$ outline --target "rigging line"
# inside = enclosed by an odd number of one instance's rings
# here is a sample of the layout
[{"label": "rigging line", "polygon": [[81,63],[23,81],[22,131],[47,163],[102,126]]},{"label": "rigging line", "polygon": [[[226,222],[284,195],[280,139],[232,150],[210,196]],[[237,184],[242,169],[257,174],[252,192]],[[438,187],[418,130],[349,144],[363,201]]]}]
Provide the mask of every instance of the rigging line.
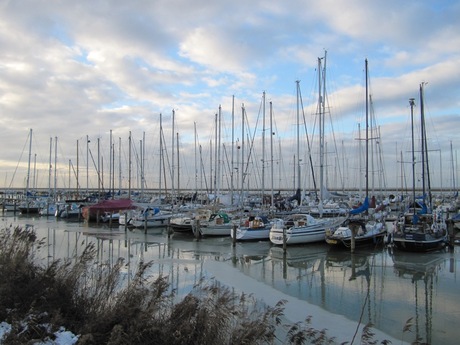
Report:
[{"label": "rigging line", "polygon": [[[336,138],[333,124],[332,120],[332,116],[330,114],[330,110],[328,110],[329,115],[329,119],[331,128],[334,146],[335,151],[335,155],[337,156],[339,151],[338,150],[337,146],[337,142]],[[341,184],[343,185],[343,175],[342,173],[340,164],[337,164],[337,168],[339,176],[341,180]],[[326,102],[328,100],[327,96],[326,98]],[[329,109],[330,109],[329,105],[328,108]]]},{"label": "rigging line", "polygon": [[18,161],[14,171],[13,174],[9,187],[10,188],[11,188],[14,180],[15,175],[18,169],[19,164],[22,159],[23,154],[28,143],[29,142],[30,132],[29,133],[24,144],[24,146]]},{"label": "rigging line", "polygon": [[[249,175],[247,175],[249,167],[249,162],[255,162],[256,167],[255,172],[259,172],[260,170],[258,166],[258,162],[257,160],[253,161],[253,153],[255,153],[254,146],[255,142],[255,138],[257,131],[261,111],[260,110],[262,107],[262,102],[261,102],[255,126],[254,131],[255,132],[251,133],[249,123],[247,116],[245,116],[247,125],[248,132],[248,139],[250,143],[249,151],[245,172],[243,179]],[[254,179],[254,182],[257,182],[257,175]],[[246,115],[246,109],[244,109],[245,113]]]},{"label": "rigging line", "polygon": [[249,163],[251,162],[253,149],[254,147],[254,140],[255,134],[257,127],[258,120],[256,121],[256,125],[253,133],[252,134],[249,128],[249,121],[248,121],[246,109],[244,107],[244,117],[246,121],[247,127],[246,125],[247,129],[248,133],[247,132],[248,138],[249,143],[250,141],[249,152],[247,159],[244,173],[242,177],[244,184],[246,176],[248,176]]},{"label": "rigging line", "polygon": [[225,144],[225,143],[222,144],[225,158],[225,160],[227,164],[225,165],[224,163],[224,170],[227,165],[227,168],[230,173],[228,174],[224,174],[224,175],[226,178],[227,184],[227,188],[230,189],[229,176],[232,170],[231,167],[229,160],[228,154],[227,151]]},{"label": "rigging line", "polygon": [[98,180],[99,180],[101,184],[102,192],[104,192],[104,187],[103,182],[101,178],[101,175],[99,169],[98,169],[92,153],[91,149],[89,149],[89,152],[94,166],[97,172]]},{"label": "rigging line", "polygon": [[314,172],[313,162],[312,159],[310,142],[307,129],[305,113],[304,108],[303,101],[301,93],[301,89],[299,88],[300,103],[301,105],[303,120],[304,124],[305,134],[307,140],[308,154],[313,182],[314,190],[316,191],[317,189],[316,180]]}]

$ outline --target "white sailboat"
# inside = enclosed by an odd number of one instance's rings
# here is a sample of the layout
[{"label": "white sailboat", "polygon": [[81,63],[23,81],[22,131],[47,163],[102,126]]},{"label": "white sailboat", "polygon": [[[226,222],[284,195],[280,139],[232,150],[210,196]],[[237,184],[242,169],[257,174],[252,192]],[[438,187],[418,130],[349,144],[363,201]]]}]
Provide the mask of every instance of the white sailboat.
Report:
[{"label": "white sailboat", "polygon": [[324,241],[327,228],[328,229],[333,229],[341,225],[345,221],[346,217],[334,217],[320,218],[318,219],[308,214],[293,214],[284,220],[282,219],[275,221],[270,231],[270,241],[276,245],[283,245],[284,241],[287,244],[295,244],[310,243]]}]

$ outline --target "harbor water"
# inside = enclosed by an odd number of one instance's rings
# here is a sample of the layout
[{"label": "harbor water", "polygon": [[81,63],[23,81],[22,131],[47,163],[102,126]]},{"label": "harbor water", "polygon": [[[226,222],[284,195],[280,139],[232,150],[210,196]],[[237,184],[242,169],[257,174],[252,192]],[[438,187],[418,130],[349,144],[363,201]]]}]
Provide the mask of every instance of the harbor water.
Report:
[{"label": "harbor water", "polygon": [[[69,222],[51,217],[34,217],[5,213],[2,217],[2,228],[12,226],[33,227],[39,238],[44,238],[47,244],[43,261],[64,258],[72,258],[82,252],[86,244],[94,243],[97,249],[97,262],[112,264],[123,258],[125,279],[129,280],[135,272],[139,261],[154,261],[149,274],[156,275],[161,274],[169,276],[171,287],[177,290],[179,296],[188,293],[203,278],[216,281],[233,289],[237,292],[250,294],[267,305],[273,306],[280,300],[286,300],[285,311],[286,322],[294,323],[312,317],[312,326],[317,329],[327,329],[327,334],[336,337],[338,343],[351,341],[359,325],[372,324],[378,340],[389,339],[394,344],[410,343],[418,339],[431,344],[457,344],[460,337],[460,290],[459,247],[431,253],[403,253],[388,247],[373,249],[358,249],[354,255],[346,250],[333,249],[324,243],[288,246],[285,253],[281,247],[273,246],[269,241],[234,243],[230,237],[213,237],[196,239],[190,234],[168,234],[167,229],[127,230],[123,227],[92,224],[81,222]],[[402,332],[409,319],[412,324],[410,332]]]}]

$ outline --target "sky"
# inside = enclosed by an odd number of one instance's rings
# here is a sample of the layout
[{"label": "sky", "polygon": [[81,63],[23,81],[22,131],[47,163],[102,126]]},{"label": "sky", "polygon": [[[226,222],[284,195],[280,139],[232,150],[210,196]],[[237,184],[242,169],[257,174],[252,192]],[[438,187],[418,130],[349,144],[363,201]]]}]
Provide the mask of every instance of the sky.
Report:
[{"label": "sky", "polygon": [[[310,191],[320,180],[318,94],[318,57],[325,71],[326,109],[324,116],[323,183],[328,189],[364,188],[364,153],[366,133],[365,59],[368,63],[369,116],[370,140],[369,168],[372,188],[412,188],[412,143],[410,98],[414,98],[414,149],[419,152],[420,84],[424,84],[424,108],[432,186],[456,189],[460,118],[460,3],[456,1],[331,1],[203,1],[163,0],[151,1],[6,1],[0,2],[0,120],[1,124],[0,183],[4,188],[75,188],[78,182],[80,188],[144,188],[225,189],[232,185],[243,188],[294,189],[298,184]],[[421,158],[415,153],[416,184],[421,181]],[[248,185],[240,183],[243,174]]]}]

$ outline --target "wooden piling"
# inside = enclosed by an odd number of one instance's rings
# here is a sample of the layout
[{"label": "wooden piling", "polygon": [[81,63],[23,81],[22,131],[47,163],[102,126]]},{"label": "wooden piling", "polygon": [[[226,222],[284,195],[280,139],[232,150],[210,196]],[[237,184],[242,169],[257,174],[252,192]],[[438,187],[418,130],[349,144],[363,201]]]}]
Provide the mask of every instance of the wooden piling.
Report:
[{"label": "wooden piling", "polygon": [[168,235],[168,239],[170,238],[174,231],[173,230],[171,226],[170,225],[170,219],[168,219],[167,223]]},{"label": "wooden piling", "polygon": [[454,222],[452,219],[448,219],[446,220],[448,239],[448,244],[451,250],[452,249],[455,247],[455,235]]},{"label": "wooden piling", "polygon": [[196,240],[199,240],[200,238],[200,220],[195,218],[193,228],[194,235]]},{"label": "wooden piling", "polygon": [[283,253],[285,254],[287,250],[287,243],[286,228],[287,227],[283,226]]},{"label": "wooden piling", "polygon": [[236,234],[237,226],[235,223],[232,228],[232,243],[234,247],[236,244]]},{"label": "wooden piling", "polygon": [[356,247],[355,238],[357,230],[356,229],[360,226],[352,223],[350,223],[351,237],[351,243],[350,247],[351,253],[354,253],[355,251],[355,245]]}]

